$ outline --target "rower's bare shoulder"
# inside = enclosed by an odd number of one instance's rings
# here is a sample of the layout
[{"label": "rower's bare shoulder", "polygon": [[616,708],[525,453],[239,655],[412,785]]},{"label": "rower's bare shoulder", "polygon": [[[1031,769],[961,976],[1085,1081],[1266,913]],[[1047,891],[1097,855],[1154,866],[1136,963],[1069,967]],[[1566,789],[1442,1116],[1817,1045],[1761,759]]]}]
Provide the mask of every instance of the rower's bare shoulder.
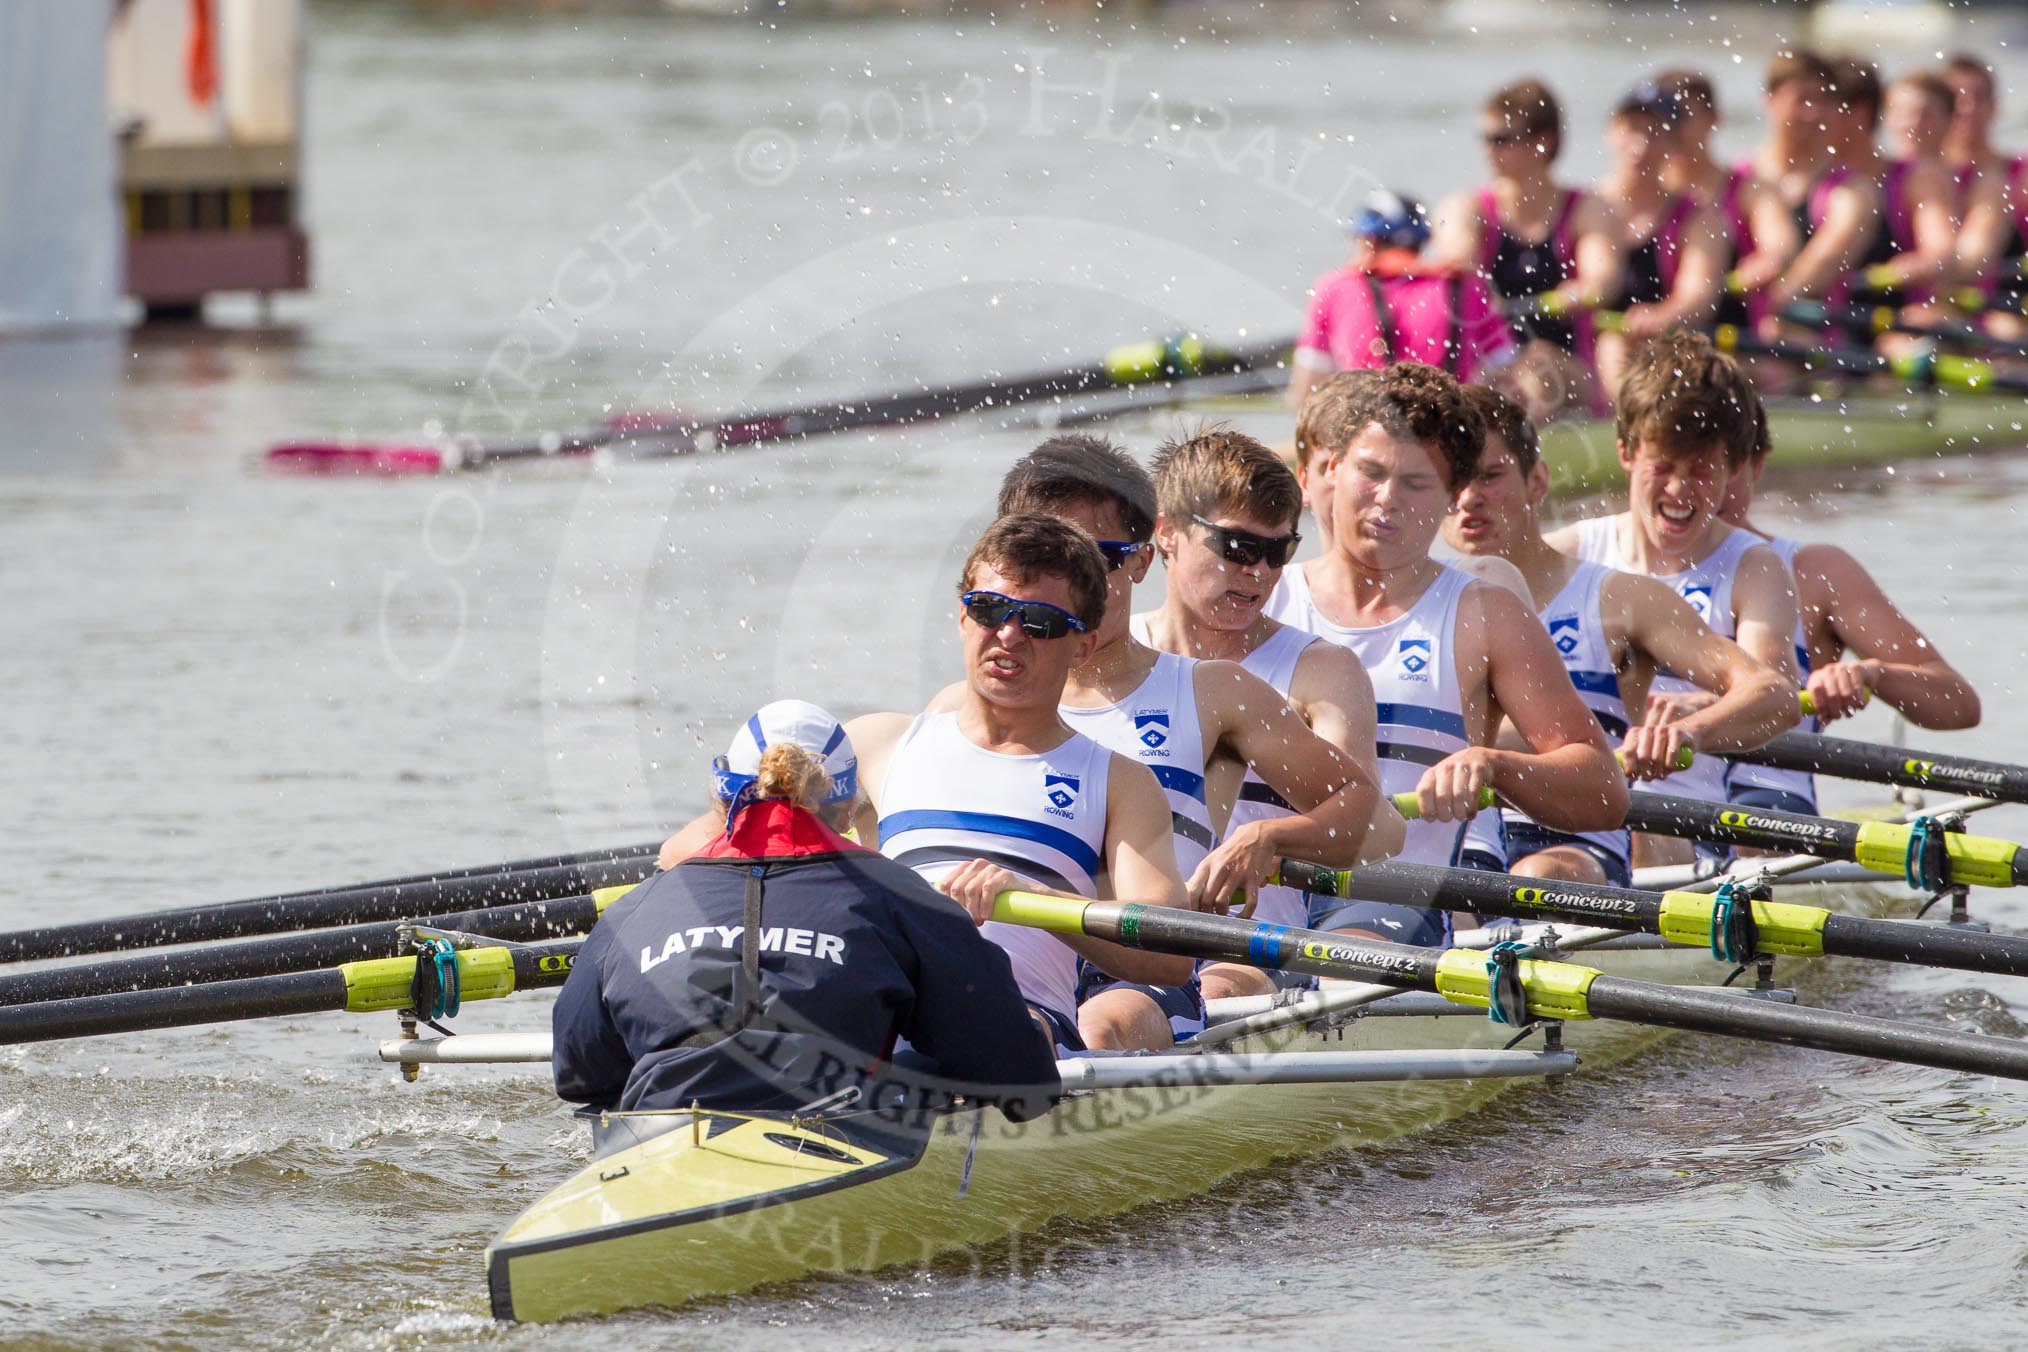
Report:
[{"label": "rower's bare shoulder", "polygon": [[1371,700],[1371,679],[1364,664],[1350,648],[1320,638],[1309,643],[1298,656],[1291,679],[1291,697],[1299,703],[1318,698],[1338,698],[1350,692],[1362,692]]},{"label": "rower's bare shoulder", "polygon": [[1542,538],[1554,549],[1563,554],[1575,557],[1580,554],[1579,523],[1571,523],[1546,532]]},{"label": "rower's bare shoulder", "polygon": [[1505,559],[1489,555],[1479,556],[1464,556],[1448,561],[1449,565],[1468,575],[1480,583],[1506,589],[1532,606],[1532,596],[1525,577],[1515,565]]},{"label": "rower's bare shoulder", "polygon": [[1265,711],[1263,706],[1283,703],[1282,698],[1273,687],[1238,662],[1221,659],[1204,659],[1196,665],[1194,679],[1201,716],[1209,722],[1206,731],[1218,738],[1250,715],[1256,722]]},{"label": "rower's bare shoulder", "polygon": [[1834,587],[1839,581],[1850,582],[1871,579],[1871,575],[1858,560],[1842,547],[1827,543],[1809,543],[1799,547],[1793,557],[1792,570],[1799,585],[1816,583]]},{"label": "rower's bare shoulder", "polygon": [[913,720],[909,715],[897,712],[878,712],[861,715],[844,723],[844,730],[852,748],[855,759],[863,766],[873,763],[882,764],[906,732]]},{"label": "rower's bare shoulder", "polygon": [[1515,644],[1526,644],[1531,630],[1543,636],[1544,646],[1548,643],[1546,631],[1531,605],[1505,587],[1472,578],[1464,587],[1458,600],[1458,623],[1454,632],[1459,676],[1469,685],[1492,674],[1500,658],[1515,651]]},{"label": "rower's bare shoulder", "polygon": [[1108,835],[1114,834],[1114,827],[1125,825],[1141,825],[1158,819],[1165,834],[1170,820],[1165,792],[1151,770],[1135,758],[1114,752],[1109,755],[1107,779],[1107,805]]},{"label": "rower's bare shoulder", "polygon": [[1605,194],[1594,188],[1580,193],[1572,215],[1572,226],[1578,233],[1605,233],[1617,236],[1623,226],[1622,217]]}]

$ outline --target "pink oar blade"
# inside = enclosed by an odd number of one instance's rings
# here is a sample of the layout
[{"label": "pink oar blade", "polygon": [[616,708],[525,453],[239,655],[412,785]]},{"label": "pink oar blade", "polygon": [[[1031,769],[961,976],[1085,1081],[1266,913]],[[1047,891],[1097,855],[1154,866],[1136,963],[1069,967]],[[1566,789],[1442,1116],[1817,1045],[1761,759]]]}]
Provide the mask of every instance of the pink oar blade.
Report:
[{"label": "pink oar blade", "polygon": [[439,474],[446,468],[444,451],[426,446],[355,445],[327,442],[279,443],[268,450],[264,458],[265,467],[275,472],[311,475],[360,475],[389,476]]}]

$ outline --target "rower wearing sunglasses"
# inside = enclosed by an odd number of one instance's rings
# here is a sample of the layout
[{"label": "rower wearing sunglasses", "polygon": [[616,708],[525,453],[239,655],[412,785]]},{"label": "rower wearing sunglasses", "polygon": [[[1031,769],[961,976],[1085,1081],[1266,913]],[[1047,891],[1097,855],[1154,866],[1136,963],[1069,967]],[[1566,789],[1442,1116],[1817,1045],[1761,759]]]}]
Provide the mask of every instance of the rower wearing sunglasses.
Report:
[{"label": "rower wearing sunglasses", "polygon": [[[1467,833],[1486,787],[1560,830],[1608,830],[1620,826],[1628,802],[1626,783],[1601,728],[1581,702],[1544,627],[1521,598],[1432,559],[1429,552],[1445,516],[1479,464],[1485,424],[1456,379],[1430,366],[1402,363],[1352,387],[1327,387],[1312,398],[1335,398],[1333,406],[1304,409],[1314,488],[1329,495],[1334,532],[1327,553],[1283,574],[1265,613],[1351,649],[1365,665],[1376,698],[1378,755],[1384,790],[1417,794],[1420,820],[1409,823],[1403,860],[1504,871],[1495,813],[1483,814],[1490,839],[1473,849]],[[1449,938],[1449,916],[1442,910],[1357,901],[1316,911],[1313,924],[1399,941],[1441,946]],[[1519,733],[1520,749],[1495,747],[1494,735],[1504,715]]]},{"label": "rower wearing sunglasses", "polygon": [[1560,103],[1549,87],[1531,78],[1494,91],[1480,112],[1480,133],[1493,179],[1485,187],[1450,198],[1439,206],[1430,255],[1433,262],[1478,270],[1488,278],[1497,296],[1507,302],[1547,301],[1517,321],[1523,350],[1512,376],[1531,410],[1589,406],[1592,386],[1589,373],[1593,326],[1588,310],[1620,291],[1622,266],[1612,209],[1596,195],[1557,183],[1553,173],[1564,129]]},{"label": "rower wearing sunglasses", "polygon": [[1107,604],[1107,565],[1088,534],[1054,517],[1031,513],[1002,516],[980,538],[963,567],[956,614],[966,673],[920,716],[872,714],[853,720],[847,731],[857,751],[863,791],[859,835],[966,906],[988,938],[1007,952],[1022,994],[1065,1051],[1083,1050],[1078,1005],[1081,958],[1115,980],[1182,985],[1191,979],[1190,960],[990,920],[997,893],[1011,887],[1095,900],[1105,878],[1115,896],[1162,905],[1187,906],[1162,789],[1148,770],[1069,727],[1058,711],[1069,672],[1094,649]]},{"label": "rower wearing sunglasses", "polygon": [[[1517,404],[1492,390],[1471,386],[1466,394],[1488,425],[1483,455],[1442,529],[1447,542],[1466,556],[1502,557],[1519,568],[1530,590],[1530,602],[1553,641],[1576,690],[1609,736],[1622,742],[1628,774],[1654,776],[1673,768],[1662,727],[1630,727],[1629,709],[1645,710],[1648,687],[1658,671],[1677,673],[1714,700],[1678,725],[1700,750],[1722,752],[1758,745],[1794,722],[1794,688],[1707,626],[1687,601],[1659,579],[1619,571],[1560,553],[1544,538],[1538,513],[1550,486],[1534,429]],[[1632,846],[1627,830],[1568,832],[1542,826],[1517,810],[1504,812],[1507,868],[1517,874],[1583,883],[1629,885]]]},{"label": "rower wearing sunglasses", "polygon": [[[1224,428],[1210,428],[1160,447],[1154,460],[1158,505],[1154,541],[1165,568],[1166,592],[1162,608],[1134,616],[1133,635],[1163,653],[1238,662],[1286,698],[1315,733],[1354,760],[1376,782],[1372,685],[1357,657],[1342,647],[1267,617],[1262,608],[1300,543],[1301,491],[1295,477],[1277,455],[1255,438]],[[1254,768],[1218,764],[1207,787],[1214,817],[1232,828],[1293,815],[1294,810]],[[1278,984],[1298,984],[1254,968],[1222,963],[1199,972],[1206,999],[1268,993]],[[1260,890],[1254,919],[1300,927],[1309,924],[1307,895],[1290,887],[1269,884]],[[1390,803],[1366,840],[1369,857],[1393,852],[1404,833]]]},{"label": "rower wearing sunglasses", "polygon": [[[1116,446],[1096,436],[1069,435],[1048,439],[1002,479],[1001,512],[1044,510],[1090,531],[1108,553],[1111,579],[1094,649],[1070,672],[1061,712],[1072,727],[1149,767],[1166,790],[1178,858],[1196,906],[1214,911],[1240,895],[1249,914],[1262,884],[1284,856],[1349,866],[1368,859],[1368,840],[1380,856],[1391,852],[1402,828],[1369,769],[1312,733],[1298,712],[1268,685],[1239,665],[1155,651],[1131,634],[1133,590],[1152,566],[1157,494],[1148,472]],[[1079,1021],[1087,1037],[1139,1046],[1196,1031],[1203,1016],[1198,992],[1103,980],[1089,972]],[[1206,782],[1222,773],[1234,780],[1251,765],[1295,811],[1284,818],[1243,822],[1218,838]],[[1214,990],[1222,987],[1224,974],[1213,970]]]}]

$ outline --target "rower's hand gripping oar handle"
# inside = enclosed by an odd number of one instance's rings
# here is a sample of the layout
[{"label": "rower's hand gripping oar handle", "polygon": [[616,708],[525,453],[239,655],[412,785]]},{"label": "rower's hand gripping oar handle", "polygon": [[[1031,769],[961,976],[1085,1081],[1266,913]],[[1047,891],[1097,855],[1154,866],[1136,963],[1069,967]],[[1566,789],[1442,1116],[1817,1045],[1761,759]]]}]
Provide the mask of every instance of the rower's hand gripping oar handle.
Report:
[{"label": "rower's hand gripping oar handle", "polygon": [[[1408,821],[1420,820],[1422,815],[1418,795],[1414,792],[1404,792],[1391,795],[1391,801],[1398,814]],[[1480,790],[1476,804],[1481,811],[1493,808],[1496,802],[1495,791],[1488,785]]]}]

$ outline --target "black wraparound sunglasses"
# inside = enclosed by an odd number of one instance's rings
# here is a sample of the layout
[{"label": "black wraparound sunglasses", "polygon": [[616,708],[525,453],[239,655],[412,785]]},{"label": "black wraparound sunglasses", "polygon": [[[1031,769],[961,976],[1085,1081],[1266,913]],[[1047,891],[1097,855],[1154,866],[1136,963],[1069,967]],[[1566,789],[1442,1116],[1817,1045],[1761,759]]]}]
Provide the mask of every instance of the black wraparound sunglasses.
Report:
[{"label": "black wraparound sunglasses", "polygon": [[1208,531],[1207,546],[1223,560],[1244,567],[1264,563],[1273,568],[1282,568],[1293,558],[1301,540],[1300,534],[1293,532],[1286,536],[1270,537],[1232,528],[1219,526],[1194,513],[1191,520]]}]

